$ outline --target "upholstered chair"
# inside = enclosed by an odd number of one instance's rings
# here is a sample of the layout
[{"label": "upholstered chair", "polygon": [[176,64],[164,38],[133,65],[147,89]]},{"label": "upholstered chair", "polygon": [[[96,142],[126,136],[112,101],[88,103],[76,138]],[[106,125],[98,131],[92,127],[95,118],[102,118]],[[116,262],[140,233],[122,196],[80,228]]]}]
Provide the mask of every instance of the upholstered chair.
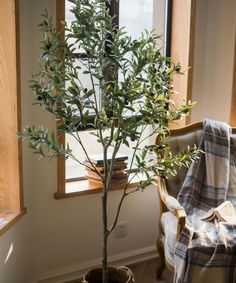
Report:
[{"label": "upholstered chair", "polygon": [[[176,242],[181,232],[184,227],[186,219],[186,214],[183,208],[177,200],[178,193],[182,185],[187,172],[187,168],[181,168],[181,169],[176,176],[171,176],[167,179],[159,178],[157,182],[158,189],[160,200],[161,215],[160,218],[160,234],[157,240],[157,248],[161,259],[161,263],[157,271],[157,277],[160,278],[165,265],[169,270],[174,271],[175,262],[174,261],[174,251]],[[203,123],[199,122],[176,130],[171,130],[171,138],[169,141],[172,153],[174,154],[189,145],[199,145],[203,132]],[[233,134],[236,134],[236,128],[233,128]]]}]

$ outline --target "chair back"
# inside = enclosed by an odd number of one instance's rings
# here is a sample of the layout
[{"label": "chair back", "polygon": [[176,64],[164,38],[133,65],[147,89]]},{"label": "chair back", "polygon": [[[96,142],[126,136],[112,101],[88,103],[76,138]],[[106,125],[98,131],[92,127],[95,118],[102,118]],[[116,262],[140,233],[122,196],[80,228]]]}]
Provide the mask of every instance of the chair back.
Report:
[{"label": "chair back", "polygon": [[[188,146],[192,146],[195,144],[198,146],[201,140],[203,133],[203,123],[199,122],[199,123],[192,124],[182,128],[178,129],[174,129],[170,131],[171,135],[171,137],[169,141],[168,142],[170,146],[172,154],[174,155],[178,153],[180,151]],[[167,180],[166,179],[166,184],[168,192],[170,195],[176,198],[182,185],[185,178],[187,171],[186,167],[185,169],[183,166],[180,170],[178,168],[178,174],[175,176],[169,176]]]},{"label": "chair back", "polygon": [[[170,131],[171,135],[169,142],[171,148],[171,152],[174,154],[178,153],[181,149],[183,149],[189,145],[189,146],[193,146],[195,144],[198,146],[201,140],[203,133],[203,124],[202,122],[198,122],[179,129],[174,129]],[[169,176],[166,182],[167,189],[169,194],[174,197],[178,197],[177,196],[185,178],[187,172],[187,168],[181,168],[178,172],[177,176]],[[233,137],[236,138],[236,128],[232,128]]]}]

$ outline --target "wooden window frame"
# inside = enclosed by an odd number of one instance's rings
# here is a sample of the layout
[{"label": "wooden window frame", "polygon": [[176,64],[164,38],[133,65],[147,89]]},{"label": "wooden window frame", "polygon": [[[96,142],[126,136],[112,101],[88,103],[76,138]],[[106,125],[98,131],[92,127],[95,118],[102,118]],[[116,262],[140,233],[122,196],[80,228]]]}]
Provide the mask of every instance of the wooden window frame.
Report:
[{"label": "wooden window frame", "polygon": [[[64,156],[58,154],[57,159],[57,190],[54,194],[54,199],[61,199],[97,193],[102,191],[101,187],[98,188],[90,187],[84,178],[82,177],[69,180],[66,179],[66,164]],[[61,22],[65,21],[65,0],[56,0],[56,27],[58,32],[61,32],[61,36],[65,37],[64,34],[61,30]],[[172,0],[167,0],[167,5],[166,16],[168,17],[167,24],[166,36],[167,40],[167,46],[165,49],[165,55],[169,56],[170,51],[171,33],[171,17],[170,17],[172,9]],[[110,13],[112,16],[116,15],[114,25],[119,25],[119,0],[112,0],[110,5],[108,6],[110,9]],[[77,181],[79,186],[79,190],[75,192],[66,192],[66,184],[70,182],[74,182]],[[61,145],[65,146],[65,134],[59,133],[58,134]],[[138,183],[139,182],[135,181],[128,185],[129,188],[137,187]],[[85,57],[83,53],[77,54],[78,58]],[[139,117],[137,114],[137,121]],[[93,118],[92,114],[90,118]]]},{"label": "wooden window frame", "polygon": [[[194,61],[194,51],[196,16],[196,0],[171,0],[171,29],[170,33],[171,41],[170,56],[174,62],[180,62],[183,68],[187,71],[184,76],[176,76],[173,80],[173,84],[175,88],[179,93],[178,97],[174,96],[173,99],[177,104],[183,104],[183,101],[187,102],[192,100],[192,87],[193,83]],[[190,115],[183,119],[170,124],[171,129],[179,128],[191,123],[191,117]]]},{"label": "wooden window frame", "polygon": [[[8,13],[2,17],[2,23],[0,18],[0,24],[2,24],[2,36],[4,37],[4,25],[9,24],[7,32],[10,35],[15,34],[14,40],[5,41],[0,48],[0,61],[5,74],[11,78],[9,81],[0,77],[0,83],[4,93],[0,93],[2,101],[0,106],[0,110],[9,123],[8,127],[0,127],[0,132],[2,136],[2,141],[0,137],[0,149],[4,153],[1,160],[3,163],[0,172],[1,181],[0,188],[0,217],[7,221],[7,223],[0,226],[0,235],[8,229],[19,219],[26,213],[26,209],[23,204],[23,191],[22,168],[22,144],[20,140],[17,140],[16,133],[21,130],[20,95],[20,49],[18,44],[20,39],[19,34],[19,0],[5,0],[2,11],[5,13],[4,7],[9,12],[10,16],[8,18]],[[4,95],[7,90],[11,94]],[[11,15],[15,19],[12,21]]]},{"label": "wooden window frame", "polygon": [[235,127],[236,127],[236,33],[235,31],[235,35],[234,52],[234,62],[233,71],[232,88],[231,106],[230,120],[230,124]]}]

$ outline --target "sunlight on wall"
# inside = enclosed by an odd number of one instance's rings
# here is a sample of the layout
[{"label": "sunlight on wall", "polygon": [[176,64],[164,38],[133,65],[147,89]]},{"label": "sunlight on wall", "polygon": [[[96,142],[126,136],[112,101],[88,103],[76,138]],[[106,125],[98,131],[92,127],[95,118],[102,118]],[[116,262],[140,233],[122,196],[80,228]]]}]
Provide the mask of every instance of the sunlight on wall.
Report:
[{"label": "sunlight on wall", "polygon": [[11,243],[11,244],[8,251],[5,261],[4,260],[4,265],[7,263],[13,251],[13,243]]}]

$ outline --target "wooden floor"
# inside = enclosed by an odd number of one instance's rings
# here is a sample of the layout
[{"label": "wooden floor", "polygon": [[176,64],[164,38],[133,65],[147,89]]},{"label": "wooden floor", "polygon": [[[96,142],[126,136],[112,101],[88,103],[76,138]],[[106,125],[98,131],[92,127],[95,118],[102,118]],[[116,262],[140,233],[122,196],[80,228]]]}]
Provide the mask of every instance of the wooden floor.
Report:
[{"label": "wooden floor", "polygon": [[[173,274],[165,268],[164,272],[163,270],[162,278],[157,280],[156,277],[156,272],[159,262],[157,259],[153,259],[155,260],[150,260],[146,262],[139,263],[131,266],[130,267],[135,277],[135,283],[172,283],[173,281]],[[79,280],[75,280],[68,282],[64,282],[67,283],[81,283],[81,279],[77,279]]]},{"label": "wooden floor", "polygon": [[135,283],[172,283],[173,281],[173,274],[165,268],[165,270],[163,272],[162,277],[161,279],[157,279],[156,276],[156,272],[159,262],[158,260],[149,260],[149,261],[136,264],[130,267],[135,277]]}]

